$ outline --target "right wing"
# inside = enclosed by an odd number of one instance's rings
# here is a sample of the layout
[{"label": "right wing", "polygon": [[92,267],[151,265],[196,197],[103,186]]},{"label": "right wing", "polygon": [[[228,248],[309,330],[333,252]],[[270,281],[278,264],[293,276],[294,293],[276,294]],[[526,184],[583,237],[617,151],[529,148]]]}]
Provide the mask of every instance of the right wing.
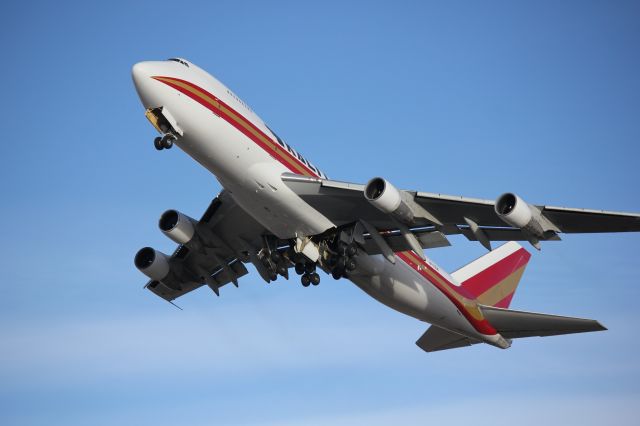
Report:
[{"label": "right wing", "polygon": [[237,285],[237,279],[249,273],[243,263],[251,260],[249,253],[262,246],[261,239],[267,230],[238,206],[228,193],[223,191],[211,203],[196,226],[197,233],[208,235],[213,244],[207,246],[179,245],[170,258],[169,262],[171,273],[161,281],[150,280],[145,287],[167,301],[171,301],[206,284],[218,295],[219,288],[231,282]]},{"label": "right wing", "polygon": [[[487,320],[504,338],[509,339],[538,336],[542,337],[549,336],[607,330],[599,322],[594,320],[553,315],[511,310],[482,305],[480,305],[480,309]],[[481,342],[433,325],[415,342],[417,346],[427,352],[431,352],[470,346]]]},{"label": "right wing", "polygon": [[606,330],[607,329],[595,320],[529,312],[505,309],[481,305],[480,308],[484,316],[495,329],[505,338],[518,338],[538,336],[549,336]]},{"label": "right wing", "polygon": [[[481,242],[484,246],[490,249],[490,241],[529,241],[537,247],[538,241],[559,240],[558,233],[631,232],[640,231],[640,214],[569,208],[527,204],[518,197],[511,194],[514,203],[518,200],[518,209],[530,210],[536,223],[531,227],[510,225],[507,220],[496,212],[496,201],[416,191],[399,191],[415,212],[411,223],[406,223],[414,233],[418,228],[424,232],[438,231],[446,235],[462,234],[470,240]],[[285,173],[281,177],[289,187],[308,203],[338,226],[364,221],[379,230],[398,230],[398,220],[393,213],[384,213],[365,198],[366,185],[296,175]]]}]

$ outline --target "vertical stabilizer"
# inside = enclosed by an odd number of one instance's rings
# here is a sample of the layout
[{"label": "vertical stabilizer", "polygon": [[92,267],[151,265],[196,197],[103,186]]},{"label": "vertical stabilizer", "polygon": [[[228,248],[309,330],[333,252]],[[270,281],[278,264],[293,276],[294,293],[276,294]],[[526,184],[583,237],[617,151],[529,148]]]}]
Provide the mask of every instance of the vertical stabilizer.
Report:
[{"label": "vertical stabilizer", "polygon": [[531,255],[521,246],[514,242],[509,242],[479,258],[451,274],[455,280],[459,282],[463,288],[476,298],[480,304],[502,308],[507,308],[510,303]]}]

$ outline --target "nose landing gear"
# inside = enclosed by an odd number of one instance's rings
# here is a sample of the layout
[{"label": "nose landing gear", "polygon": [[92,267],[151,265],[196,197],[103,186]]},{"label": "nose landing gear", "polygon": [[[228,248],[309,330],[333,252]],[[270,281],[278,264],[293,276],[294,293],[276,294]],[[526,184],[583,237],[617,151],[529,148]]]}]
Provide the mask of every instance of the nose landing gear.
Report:
[{"label": "nose landing gear", "polygon": [[154,145],[157,150],[170,149],[177,138],[183,136],[183,131],[178,125],[177,121],[168,110],[168,109],[162,106],[160,107],[150,108],[145,111],[145,116],[162,136],[154,138]]},{"label": "nose landing gear", "polygon": [[154,140],[154,147],[158,150],[169,149],[173,146],[173,142],[177,139],[176,136],[170,133],[168,133],[160,137],[156,137]]}]

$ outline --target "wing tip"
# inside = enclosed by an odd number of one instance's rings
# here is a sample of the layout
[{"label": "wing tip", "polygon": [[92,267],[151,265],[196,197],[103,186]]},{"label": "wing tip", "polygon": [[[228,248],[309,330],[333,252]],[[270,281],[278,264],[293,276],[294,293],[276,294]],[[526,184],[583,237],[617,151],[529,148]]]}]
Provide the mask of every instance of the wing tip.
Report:
[{"label": "wing tip", "polygon": [[595,329],[592,331],[608,331],[608,328],[603,325],[598,321],[596,319],[594,326],[595,324]]}]

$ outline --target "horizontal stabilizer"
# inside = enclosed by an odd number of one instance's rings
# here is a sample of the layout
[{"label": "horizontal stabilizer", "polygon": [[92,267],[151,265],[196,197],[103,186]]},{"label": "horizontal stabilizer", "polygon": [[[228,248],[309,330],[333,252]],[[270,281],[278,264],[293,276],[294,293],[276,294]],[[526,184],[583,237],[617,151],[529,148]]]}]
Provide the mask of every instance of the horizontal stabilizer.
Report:
[{"label": "horizontal stabilizer", "polygon": [[490,324],[504,337],[508,339],[537,336],[547,336],[607,330],[599,322],[595,320],[569,317],[512,310],[480,305],[481,311]]},{"label": "horizontal stabilizer", "polygon": [[436,326],[432,326],[416,341],[416,345],[427,352],[431,352],[462,347],[469,346],[476,343],[480,343],[469,338]]}]

